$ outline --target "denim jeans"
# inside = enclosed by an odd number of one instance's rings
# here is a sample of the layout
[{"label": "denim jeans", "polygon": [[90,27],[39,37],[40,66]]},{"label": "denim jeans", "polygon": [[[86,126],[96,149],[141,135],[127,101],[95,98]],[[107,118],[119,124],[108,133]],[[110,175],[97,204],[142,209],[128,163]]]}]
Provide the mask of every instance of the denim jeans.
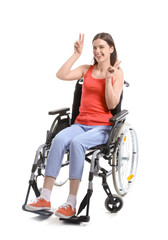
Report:
[{"label": "denim jeans", "polygon": [[69,171],[69,179],[77,179],[81,180],[82,176],[85,158],[85,154],[86,150],[97,145],[104,144],[107,142],[110,130],[111,130],[111,126],[107,125],[97,125],[91,126],[75,123],[69,127],[65,128],[56,135],[52,142],[47,161],[46,170],[44,175],[56,178],[58,176],[61,166],[64,155],[67,149],[69,149],[70,158]]}]

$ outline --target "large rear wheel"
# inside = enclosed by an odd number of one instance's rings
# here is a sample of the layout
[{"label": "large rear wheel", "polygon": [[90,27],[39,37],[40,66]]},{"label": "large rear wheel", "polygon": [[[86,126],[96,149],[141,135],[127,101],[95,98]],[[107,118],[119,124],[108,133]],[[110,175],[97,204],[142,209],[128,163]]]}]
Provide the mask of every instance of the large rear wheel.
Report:
[{"label": "large rear wheel", "polygon": [[131,188],[135,180],[136,173],[137,169],[138,159],[138,145],[137,136],[135,130],[128,123],[124,123],[119,129],[115,137],[115,143],[117,140],[117,145],[114,152],[113,157],[113,175],[112,173],[114,185],[116,191],[119,195],[124,196]]}]

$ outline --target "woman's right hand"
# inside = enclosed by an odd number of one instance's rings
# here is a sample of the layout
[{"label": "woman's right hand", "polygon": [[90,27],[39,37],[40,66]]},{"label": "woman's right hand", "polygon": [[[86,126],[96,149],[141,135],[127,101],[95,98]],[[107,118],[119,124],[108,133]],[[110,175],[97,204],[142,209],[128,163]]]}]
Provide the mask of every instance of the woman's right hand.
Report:
[{"label": "woman's right hand", "polygon": [[79,57],[82,53],[84,40],[84,34],[81,34],[80,32],[79,36],[79,40],[75,42],[74,47],[74,53],[79,55]]}]

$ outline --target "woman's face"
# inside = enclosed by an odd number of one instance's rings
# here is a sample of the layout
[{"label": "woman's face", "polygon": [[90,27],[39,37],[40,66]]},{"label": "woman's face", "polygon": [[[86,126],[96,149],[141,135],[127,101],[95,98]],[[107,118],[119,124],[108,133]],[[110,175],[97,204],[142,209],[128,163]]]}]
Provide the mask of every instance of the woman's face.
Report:
[{"label": "woman's face", "polygon": [[110,60],[110,55],[114,50],[114,48],[109,46],[107,42],[101,39],[97,39],[93,41],[93,54],[98,63],[104,62],[106,60]]}]

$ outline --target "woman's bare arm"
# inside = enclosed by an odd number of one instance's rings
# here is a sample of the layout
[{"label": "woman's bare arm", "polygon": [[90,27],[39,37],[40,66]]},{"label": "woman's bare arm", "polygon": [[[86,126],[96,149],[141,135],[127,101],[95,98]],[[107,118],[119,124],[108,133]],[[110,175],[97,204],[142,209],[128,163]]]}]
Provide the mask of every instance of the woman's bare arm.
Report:
[{"label": "woman's bare arm", "polygon": [[78,59],[81,56],[83,47],[84,39],[84,35],[79,34],[79,40],[75,42],[74,47],[74,53],[62,66],[56,74],[56,77],[62,80],[76,80],[82,78],[88,69],[89,67],[89,65],[84,65],[80,66],[73,70],[71,70],[71,69],[74,64]]},{"label": "woman's bare arm", "polygon": [[[113,66],[115,67],[109,67],[106,74],[106,78],[105,93],[105,97],[107,106],[109,110],[111,110],[115,108],[119,102],[120,98],[124,83],[124,79],[123,72],[119,67],[120,62],[118,62]],[[113,81],[114,79],[113,86],[111,80],[113,77]]]}]

